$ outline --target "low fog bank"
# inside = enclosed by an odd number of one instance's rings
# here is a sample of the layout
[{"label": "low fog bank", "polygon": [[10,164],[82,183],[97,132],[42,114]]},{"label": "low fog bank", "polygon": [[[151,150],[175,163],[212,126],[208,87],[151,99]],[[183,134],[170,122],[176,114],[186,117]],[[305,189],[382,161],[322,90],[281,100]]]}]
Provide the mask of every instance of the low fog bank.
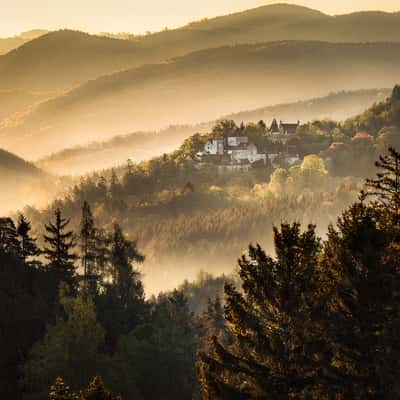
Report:
[{"label": "low fog bank", "polygon": [[[69,148],[40,159],[36,162],[37,166],[51,173],[62,175],[76,175],[88,173],[92,171],[105,169],[124,164],[129,159],[136,163],[176,150],[184,140],[195,133],[203,133],[210,131],[215,121],[192,125],[178,125],[169,127],[156,132],[137,132],[126,135],[120,135],[106,141],[90,143],[86,146],[80,146]],[[264,120],[268,125],[274,117],[286,121],[307,121],[317,119],[332,119],[340,121],[348,118],[361,112],[376,102],[381,101],[390,94],[390,89],[374,89],[349,92],[344,91],[330,94],[322,97],[293,103],[281,104],[228,115],[220,118],[234,120],[238,125],[242,122],[248,122]]]}]

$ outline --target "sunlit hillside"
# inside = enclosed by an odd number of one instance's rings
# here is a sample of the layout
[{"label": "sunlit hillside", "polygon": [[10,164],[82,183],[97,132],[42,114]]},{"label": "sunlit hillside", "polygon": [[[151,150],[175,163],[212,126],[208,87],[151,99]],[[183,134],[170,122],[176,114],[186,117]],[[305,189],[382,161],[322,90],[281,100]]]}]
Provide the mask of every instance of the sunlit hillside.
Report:
[{"label": "sunlit hillside", "polygon": [[[58,174],[80,174],[124,164],[129,158],[136,163],[177,149],[186,138],[197,132],[205,132],[211,128],[215,121],[205,123],[193,125],[177,125],[155,132],[136,132],[126,135],[118,135],[107,141],[90,143],[86,146],[79,146],[65,149],[37,161],[36,165],[50,172]],[[333,93],[327,96],[299,102],[271,106],[224,116],[220,119],[234,120],[238,125],[242,122],[252,122],[262,120],[269,124],[274,117],[287,121],[306,121],[316,119],[326,119],[343,120],[361,112],[374,103],[384,100],[390,93],[390,89],[376,89],[351,92]]]},{"label": "sunlit hillside", "polygon": [[32,164],[11,153],[0,149],[0,184],[2,188],[0,198],[0,215],[4,215],[11,212],[14,212],[28,205],[33,206],[43,207],[47,205],[66,190],[70,181],[66,179],[62,180],[50,175]]},{"label": "sunlit hillside", "polygon": [[[36,158],[67,147],[100,139],[105,139],[121,133],[136,130],[158,129],[172,124],[191,123],[218,118],[222,115],[247,109],[324,95],[330,91],[392,86],[397,81],[400,64],[400,44],[337,44],[318,42],[303,42],[290,41],[263,44],[226,47],[197,52],[163,63],[145,66],[103,77],[85,84],[64,95],[43,103],[26,115],[0,126],[0,145],[23,156]],[[358,71],[354,75],[349,71]]]},{"label": "sunlit hillside", "polygon": [[47,31],[38,29],[37,30],[33,30],[25,32],[15,36],[6,38],[0,38],[0,55],[5,54],[10,51],[21,46],[25,43],[43,35],[47,33]]}]

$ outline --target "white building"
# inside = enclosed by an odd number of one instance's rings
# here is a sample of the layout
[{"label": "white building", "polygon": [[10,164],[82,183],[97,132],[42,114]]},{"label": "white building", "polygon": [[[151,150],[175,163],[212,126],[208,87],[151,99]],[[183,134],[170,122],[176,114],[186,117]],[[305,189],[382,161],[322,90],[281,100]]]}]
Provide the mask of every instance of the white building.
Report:
[{"label": "white building", "polygon": [[253,164],[254,162],[263,161],[265,165],[267,161],[267,155],[264,153],[259,153],[257,146],[253,143],[249,141],[248,137],[244,136],[232,136],[224,139],[222,138],[217,138],[208,140],[204,149],[204,156],[215,156],[215,160],[220,160],[220,156],[226,156],[231,165],[240,164]]},{"label": "white building", "polygon": [[222,138],[214,138],[216,139],[212,139],[208,140],[205,146],[205,153],[211,155],[223,155],[224,153],[224,139]]},{"label": "white building", "polygon": [[232,161],[239,163],[243,163],[248,162],[252,164],[252,163],[263,160],[264,164],[265,164],[267,160],[267,155],[264,153],[259,153],[258,150],[257,146],[253,143],[249,143],[246,147],[245,149],[229,150],[228,151],[228,155],[230,151]]}]

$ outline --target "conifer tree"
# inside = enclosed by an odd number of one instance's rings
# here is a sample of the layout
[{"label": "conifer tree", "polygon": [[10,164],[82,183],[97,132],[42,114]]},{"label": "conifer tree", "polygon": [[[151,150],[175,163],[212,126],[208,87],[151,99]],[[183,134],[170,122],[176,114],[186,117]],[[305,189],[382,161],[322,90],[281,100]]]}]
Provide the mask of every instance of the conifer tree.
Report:
[{"label": "conifer tree", "polygon": [[221,299],[218,295],[213,302],[213,300],[208,298],[207,310],[203,314],[201,319],[202,327],[205,331],[204,335],[206,340],[205,346],[207,352],[209,347],[209,342],[214,336],[218,339],[221,344],[225,346],[231,343],[232,337],[225,320],[224,309],[222,304]]},{"label": "conifer tree", "polygon": [[391,211],[397,214],[400,213],[400,153],[392,147],[388,148],[389,154],[384,156],[380,156],[379,161],[376,162],[376,165],[381,171],[377,173],[376,178],[366,180],[366,186],[369,191],[361,193],[361,200],[364,200],[368,197],[377,197],[379,203],[382,207],[387,208]]},{"label": "conifer tree", "polygon": [[[28,258],[34,257],[40,255],[40,251],[36,244],[36,239],[30,236],[31,226],[30,222],[26,220],[26,218],[21,214],[19,218],[18,223],[17,232],[19,237],[21,250],[21,255],[22,259],[26,262]],[[32,262],[29,263],[32,264]]]},{"label": "conifer tree", "polygon": [[107,347],[110,352],[114,351],[120,337],[132,331],[137,325],[143,321],[147,308],[145,304],[144,291],[143,285],[140,278],[140,273],[135,269],[134,262],[140,263],[144,261],[144,256],[140,254],[137,248],[136,242],[126,239],[119,225],[115,225],[113,233],[110,238],[105,238],[105,243],[109,249],[103,248],[102,260],[108,268],[109,276],[102,283],[102,294],[96,298],[96,303],[100,322],[105,328],[107,333],[106,338]]},{"label": "conifer tree", "polygon": [[102,377],[96,376],[89,383],[88,388],[80,392],[79,396],[78,396],[77,400],[122,400],[121,396],[116,396],[112,394],[112,392],[105,388]]},{"label": "conifer tree", "polygon": [[60,302],[65,312],[57,317],[54,325],[48,325],[44,337],[32,347],[24,367],[24,384],[28,392],[37,395],[47,390],[50,385],[60,375],[75,389],[84,387],[92,376],[97,375],[104,364],[104,357],[100,350],[104,345],[104,330],[97,320],[96,309],[93,300],[84,296],[70,297],[65,295],[65,289],[62,284],[60,292]]},{"label": "conifer tree", "polygon": [[97,285],[96,266],[96,230],[93,217],[90,206],[85,200],[82,209],[82,215],[80,228],[81,250],[81,255],[85,289],[89,290],[91,293],[95,293]]},{"label": "conifer tree", "polygon": [[114,232],[111,247],[111,256],[112,274],[114,283],[118,289],[121,298],[124,302],[133,297],[137,297],[142,298],[144,294],[143,287],[140,278],[140,274],[133,266],[133,262],[143,263],[145,257],[138,251],[136,242],[132,241],[126,239],[120,226],[117,223],[114,227]]},{"label": "conifer tree", "polygon": [[305,232],[301,234],[299,224],[288,225],[283,223],[280,229],[274,229],[274,237],[276,252],[276,259],[267,256],[260,246],[250,246],[248,257],[244,256],[239,261],[242,292],[237,290],[230,284],[225,286],[226,302],[225,315],[234,336],[234,344],[229,348],[225,347],[214,338],[214,355],[210,356],[202,354],[201,371],[202,388],[205,399],[221,400],[226,399],[291,399],[312,398],[311,394],[318,391],[317,378],[320,372],[316,361],[319,356],[319,329],[314,322],[313,316],[318,312],[317,290],[318,284],[317,265],[321,247],[313,226],[309,226]]},{"label": "conifer tree", "polygon": [[76,396],[72,393],[69,386],[65,384],[64,380],[60,377],[58,377],[50,388],[49,399],[52,400],[76,400]]},{"label": "conifer tree", "polygon": [[46,246],[43,251],[48,261],[48,266],[56,274],[58,282],[64,282],[68,284],[71,289],[75,287],[75,263],[77,256],[71,252],[75,246],[74,232],[66,230],[70,221],[62,217],[60,209],[56,209],[54,221],[45,226],[47,234],[43,236]]},{"label": "conifer tree", "polygon": [[21,256],[20,245],[18,238],[18,235],[16,227],[12,219],[10,218],[0,218],[0,251],[1,251],[7,254],[12,254],[16,256]]},{"label": "conifer tree", "polygon": [[361,203],[356,203],[342,215],[338,222],[337,230],[330,226],[322,262],[326,276],[324,286],[332,288],[327,295],[328,313],[321,321],[326,325],[323,332],[327,334],[326,342],[329,346],[333,358],[325,376],[332,377],[330,389],[340,398],[351,399],[397,399],[400,392],[398,373],[400,369],[400,340],[397,332],[400,327],[400,254],[399,230],[385,210],[372,206],[366,206]]}]

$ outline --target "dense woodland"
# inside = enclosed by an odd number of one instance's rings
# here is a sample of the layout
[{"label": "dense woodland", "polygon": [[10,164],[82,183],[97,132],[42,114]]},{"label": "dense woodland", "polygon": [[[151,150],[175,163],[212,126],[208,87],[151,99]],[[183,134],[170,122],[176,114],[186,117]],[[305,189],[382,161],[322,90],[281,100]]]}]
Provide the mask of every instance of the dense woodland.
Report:
[{"label": "dense woodland", "polygon": [[[110,232],[97,227],[88,201],[83,203],[79,231],[71,232],[68,220],[58,208],[45,226],[44,245],[39,248],[28,221],[22,214],[16,222],[9,218],[0,219],[1,295],[1,398],[48,399],[194,399],[288,399],[396,399],[399,394],[397,371],[400,349],[397,332],[399,322],[398,297],[400,292],[399,243],[400,154],[391,148],[378,162],[379,173],[376,178],[367,180],[358,200],[349,207],[329,229],[325,241],[318,238],[315,225],[302,226],[298,223],[282,223],[273,229],[274,255],[270,257],[260,245],[252,244],[239,261],[237,275],[215,279],[204,275],[194,284],[186,283],[172,292],[146,299],[138,267],[145,258],[136,242],[128,239],[117,222]],[[225,292],[224,300],[220,296],[222,284]]]},{"label": "dense woodland", "polygon": [[[43,211],[27,208],[18,217],[0,219],[0,272],[1,335],[0,398],[31,400],[116,399],[397,399],[400,392],[398,381],[400,346],[398,339],[400,278],[399,260],[400,154],[391,146],[377,162],[378,174],[364,181],[364,176],[374,169],[372,159],[397,137],[400,90],[396,85],[390,98],[363,114],[341,124],[330,121],[316,121],[300,127],[295,139],[304,152],[301,164],[274,169],[256,167],[252,171],[219,176],[213,164],[200,169],[192,159],[208,137],[238,133],[247,135],[260,146],[280,146],[267,142],[265,123],[235,125],[233,121],[220,121],[208,135],[192,135],[176,152],[139,164],[128,162],[126,166],[87,177],[64,198]],[[193,276],[203,261],[208,271],[219,272],[217,277],[203,272],[194,280],[175,285],[172,275],[181,268],[187,277],[192,259],[198,259]],[[153,296],[143,283],[149,275],[171,280],[176,288]],[[354,155],[348,163],[355,176],[345,176],[334,160],[340,150]],[[318,155],[312,154],[317,143],[327,142],[328,147]],[[319,228],[310,221],[326,224]],[[245,239],[249,249],[243,253]],[[240,259],[236,266],[232,256]]]},{"label": "dense woodland", "polygon": [[42,245],[43,227],[52,216],[57,208],[61,208],[71,221],[71,228],[76,232],[79,228],[81,208],[84,201],[88,201],[98,225],[111,231],[116,220],[132,240],[137,240],[146,255],[146,262],[141,267],[146,285],[151,293],[158,291],[168,281],[172,288],[179,284],[183,278],[194,278],[201,269],[217,273],[230,272],[236,256],[251,242],[260,242],[271,252],[271,230],[265,228],[278,224],[284,218],[290,221],[296,220],[305,224],[312,222],[318,226],[318,233],[323,236],[329,223],[333,222],[343,209],[356,200],[364,179],[374,174],[374,161],[391,145],[397,147],[400,123],[396,120],[399,98],[397,86],[389,98],[356,117],[341,123],[329,120],[316,120],[301,126],[290,142],[304,159],[296,165],[288,166],[283,162],[280,168],[265,167],[254,168],[247,172],[238,172],[222,176],[215,165],[199,166],[194,157],[210,136],[217,135],[244,134],[268,152],[278,151],[285,146],[270,142],[264,122],[240,124],[230,121],[221,121],[207,134],[196,134],[187,139],[177,151],[139,163],[128,162],[121,167],[87,175],[62,198],[42,210],[28,207],[22,211],[32,223],[34,234]]},{"label": "dense woodland", "polygon": [[[332,16],[297,5],[274,4],[143,35],[105,33],[97,35],[67,29],[55,31],[33,30],[0,42],[0,400],[400,400],[400,86],[396,84],[400,63],[400,13],[366,12]],[[202,157],[208,139],[246,136],[268,160],[229,169],[227,157]],[[296,132],[272,136],[269,125],[274,118],[287,122],[300,121]]]}]

